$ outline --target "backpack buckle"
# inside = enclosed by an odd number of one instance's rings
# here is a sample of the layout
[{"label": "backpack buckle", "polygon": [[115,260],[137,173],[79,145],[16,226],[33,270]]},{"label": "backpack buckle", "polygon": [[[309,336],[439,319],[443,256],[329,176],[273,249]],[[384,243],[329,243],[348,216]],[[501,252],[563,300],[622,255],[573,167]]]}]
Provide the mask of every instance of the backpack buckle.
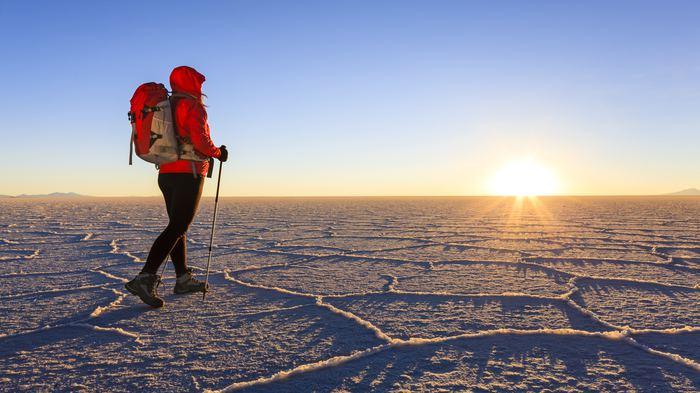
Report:
[{"label": "backpack buckle", "polygon": [[144,116],[151,112],[154,112],[161,111],[161,108],[157,106],[154,107],[144,106],[142,112]]}]

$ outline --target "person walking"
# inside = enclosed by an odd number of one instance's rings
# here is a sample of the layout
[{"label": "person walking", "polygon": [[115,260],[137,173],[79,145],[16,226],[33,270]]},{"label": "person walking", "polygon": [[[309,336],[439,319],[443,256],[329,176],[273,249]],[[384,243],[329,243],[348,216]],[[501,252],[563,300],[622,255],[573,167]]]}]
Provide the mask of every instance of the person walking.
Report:
[{"label": "person walking", "polygon": [[[164,164],[159,166],[158,184],[164,198],[169,221],[167,226],[154,242],[141,272],[132,280],[125,284],[126,289],[151,307],[162,307],[165,303],[156,291],[161,278],[157,273],[159,268],[169,254],[174,265],[177,277],[174,292],[178,294],[207,291],[209,286],[193,277],[192,270],[187,267],[187,244],[186,233],[195,216],[203,188],[204,179],[209,169],[209,161],[197,161],[180,160]],[[192,144],[196,152],[202,156],[216,158],[225,163],[228,157],[228,152],[224,146],[216,147],[210,137],[210,131],[207,121],[207,113],[203,101],[202,85],[206,78],[193,68],[186,66],[175,67],[170,76],[173,118],[178,134]]]}]

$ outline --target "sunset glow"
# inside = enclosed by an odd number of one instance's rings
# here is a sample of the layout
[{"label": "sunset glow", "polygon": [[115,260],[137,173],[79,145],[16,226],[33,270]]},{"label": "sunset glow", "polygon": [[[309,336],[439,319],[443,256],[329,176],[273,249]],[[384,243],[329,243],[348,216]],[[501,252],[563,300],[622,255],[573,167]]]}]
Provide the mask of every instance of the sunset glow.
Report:
[{"label": "sunset glow", "polygon": [[558,190],[556,179],[551,170],[529,159],[509,163],[492,176],[490,183],[490,190],[493,194],[498,195],[528,196],[543,195],[549,195],[557,192]]}]

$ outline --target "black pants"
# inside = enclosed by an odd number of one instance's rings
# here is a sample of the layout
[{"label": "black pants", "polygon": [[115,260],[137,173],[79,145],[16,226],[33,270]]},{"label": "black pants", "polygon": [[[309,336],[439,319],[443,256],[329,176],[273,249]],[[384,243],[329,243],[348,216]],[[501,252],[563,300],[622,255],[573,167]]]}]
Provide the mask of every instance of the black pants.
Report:
[{"label": "black pants", "polygon": [[186,257],[187,248],[186,243],[186,233],[195,216],[202,192],[204,179],[201,175],[195,178],[192,174],[182,173],[168,173],[158,175],[158,184],[164,196],[169,222],[165,229],[154,242],[151,248],[145,265],[141,272],[156,274],[160,266],[170,254],[177,276],[184,274],[187,268]]}]

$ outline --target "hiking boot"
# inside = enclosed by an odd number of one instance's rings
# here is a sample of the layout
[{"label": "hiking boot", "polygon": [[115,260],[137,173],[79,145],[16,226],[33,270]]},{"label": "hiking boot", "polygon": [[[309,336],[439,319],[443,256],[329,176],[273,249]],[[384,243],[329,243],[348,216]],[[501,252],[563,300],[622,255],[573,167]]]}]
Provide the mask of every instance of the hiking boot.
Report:
[{"label": "hiking boot", "polygon": [[208,289],[208,285],[203,282],[198,280],[193,277],[191,269],[187,269],[185,274],[177,277],[176,283],[174,289],[174,294],[182,294],[194,292],[206,292]]},{"label": "hiking boot", "polygon": [[157,290],[157,286],[160,282],[160,276],[148,273],[141,273],[132,280],[125,284],[125,287],[128,291],[137,296],[145,303],[153,307],[158,308],[162,307],[164,303],[163,299],[158,296]]}]

